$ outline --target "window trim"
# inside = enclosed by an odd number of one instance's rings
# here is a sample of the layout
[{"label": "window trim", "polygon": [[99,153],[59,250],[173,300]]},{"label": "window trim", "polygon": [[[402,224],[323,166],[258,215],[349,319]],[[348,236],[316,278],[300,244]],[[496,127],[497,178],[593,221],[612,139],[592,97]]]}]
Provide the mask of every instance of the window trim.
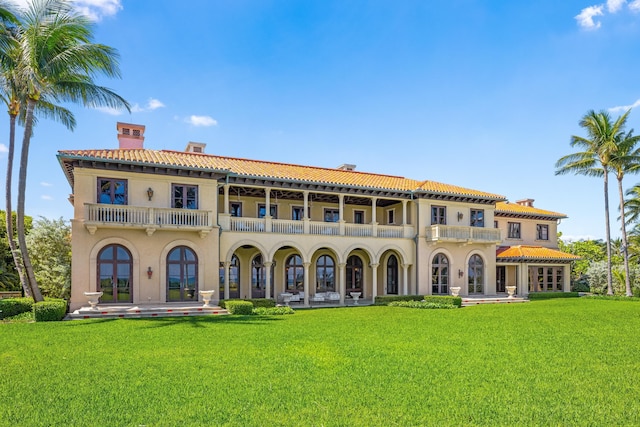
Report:
[{"label": "window trim", "polygon": [[[484,228],[485,224],[485,210],[483,209],[470,209],[470,226],[474,227],[483,228]],[[474,222],[478,223],[478,218],[474,217],[474,213],[477,215],[479,212],[481,215],[481,223],[479,224],[474,224]]]},{"label": "window trim", "polygon": [[[324,208],[323,213],[323,221],[329,223],[338,223],[340,220],[339,213],[339,209],[337,208]],[[335,221],[327,221],[327,214],[328,212],[332,212],[336,214],[337,214],[337,220]]]},{"label": "window trim", "polygon": [[[107,204],[118,205],[123,206],[128,205],[128,180],[121,178],[98,177],[96,181],[96,192],[97,190],[96,199],[98,204]],[[114,184],[117,182],[122,182],[124,185],[124,203],[120,204],[118,203],[114,203],[115,197],[115,189]],[[110,203],[102,202],[100,197],[104,194],[102,191],[101,181],[110,181]]]},{"label": "window trim", "polygon": [[[547,224],[536,224],[536,240],[545,241],[549,241],[549,225]],[[542,237],[541,229],[542,230],[546,230],[546,238]]]},{"label": "window trim", "polygon": [[[229,202],[229,213],[231,217],[242,217],[243,215],[243,203],[239,201],[231,201],[233,202]],[[236,205],[238,206],[240,215],[234,215],[233,213],[234,211],[233,206]]]},{"label": "window trim", "polygon": [[386,212],[387,225],[394,225],[396,224],[395,219],[396,219],[395,208],[389,208],[391,209],[387,209]]},{"label": "window trim", "polygon": [[[353,223],[356,224],[366,224],[366,211],[364,210],[355,210],[354,208],[353,213]],[[356,220],[356,216],[357,214],[361,214],[362,216],[362,222],[357,222]]]},{"label": "window trim", "polygon": [[[276,204],[270,203],[269,207],[270,209],[270,214],[273,213],[273,215],[269,215],[274,219],[278,219],[278,205]],[[261,208],[264,208],[266,215],[266,203],[258,203],[257,208],[257,217],[260,218],[265,218],[266,216],[267,215],[261,216],[260,212]]]},{"label": "window trim", "polygon": [[[190,184],[186,184],[172,183],[171,192],[171,207],[174,209],[186,209],[197,210],[199,207],[199,190],[198,185]],[[177,187],[183,187],[183,193],[182,199],[183,207],[175,207],[176,198],[175,193]],[[195,206],[190,208],[188,204],[189,200],[187,194],[189,188],[195,188]]]},{"label": "window trim", "polygon": [[[431,225],[447,225],[447,207],[440,205],[431,205]],[[436,212],[437,209],[437,215],[434,215]]]}]

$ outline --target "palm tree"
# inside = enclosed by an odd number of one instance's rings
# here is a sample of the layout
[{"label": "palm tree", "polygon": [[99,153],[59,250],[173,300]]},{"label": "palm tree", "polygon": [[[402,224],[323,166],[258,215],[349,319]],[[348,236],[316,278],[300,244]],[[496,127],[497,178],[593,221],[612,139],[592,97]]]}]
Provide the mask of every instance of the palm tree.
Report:
[{"label": "palm tree", "polygon": [[[12,193],[13,161],[15,150],[15,128],[17,120],[24,125],[25,111],[23,107],[26,103],[26,91],[16,75],[19,49],[18,39],[20,24],[14,12],[4,2],[0,2],[0,100],[6,105],[10,120],[6,178],[5,185],[5,198],[6,212],[12,212]],[[25,273],[20,252],[17,247],[14,236],[15,232],[12,215],[7,215],[6,227],[9,245],[19,278],[25,295],[32,296],[32,290]],[[38,116],[50,117],[62,123],[72,131],[75,126],[75,119],[70,111],[62,107],[55,105],[45,97],[37,107]]]},{"label": "palm tree", "polygon": [[626,133],[622,130],[616,137],[617,149],[610,159],[611,168],[615,174],[617,179],[620,202],[621,230],[621,234],[622,242],[621,246],[625,272],[625,292],[628,297],[633,296],[630,279],[628,243],[626,228],[625,203],[623,186],[622,182],[625,174],[630,173],[637,173],[640,169],[640,149],[636,147],[640,141],[640,136],[633,136],[633,129]]},{"label": "palm tree", "polygon": [[18,183],[17,224],[19,245],[26,273],[35,301],[41,301],[42,297],[36,281],[28,252],[25,238],[24,213],[29,149],[35,120],[34,111],[49,99],[55,102],[65,102],[80,103],[89,107],[104,106],[114,108],[125,108],[130,111],[128,102],[108,88],[94,84],[93,78],[97,75],[104,75],[108,77],[120,77],[116,51],[110,47],[92,42],[92,30],[90,21],[73,10],[70,2],[65,0],[33,0],[24,13],[20,30],[17,38],[18,42],[15,77],[25,92],[26,108],[24,115],[24,126]]},{"label": "palm tree", "polygon": [[581,151],[561,157],[556,163],[556,175],[571,173],[595,177],[604,177],[605,225],[607,253],[607,293],[613,296],[611,257],[611,240],[609,210],[608,177],[610,170],[610,161],[617,148],[616,141],[617,135],[624,130],[630,110],[626,112],[614,122],[606,111],[595,112],[591,110],[580,120],[579,125],[587,131],[588,137],[571,136],[570,146],[579,148]]}]

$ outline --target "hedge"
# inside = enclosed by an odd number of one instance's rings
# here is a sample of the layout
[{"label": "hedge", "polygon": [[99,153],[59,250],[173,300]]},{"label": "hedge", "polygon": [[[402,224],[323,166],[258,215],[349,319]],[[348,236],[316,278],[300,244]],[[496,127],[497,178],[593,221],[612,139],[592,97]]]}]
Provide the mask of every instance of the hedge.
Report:
[{"label": "hedge", "polygon": [[59,321],[64,318],[67,310],[67,302],[62,299],[50,299],[33,304],[34,317],[36,322],[47,321]]},{"label": "hedge", "polygon": [[261,298],[254,299],[238,299],[220,300],[218,305],[222,308],[227,308],[226,303],[234,301],[243,301],[250,302],[253,307],[275,307],[276,305],[275,301],[271,299]]},{"label": "hedge", "polygon": [[252,313],[255,315],[286,315],[295,313],[293,309],[289,306],[280,306],[278,307],[258,307],[253,309]]},{"label": "hedge", "polygon": [[394,307],[402,307],[424,309],[454,309],[459,307],[449,303],[436,302],[418,301],[393,301],[387,305]]},{"label": "hedge", "polygon": [[389,305],[389,303],[396,301],[424,301],[433,303],[454,305],[461,308],[463,298],[446,295],[386,295],[384,296],[376,296],[374,305]]},{"label": "hedge", "polygon": [[253,304],[249,301],[237,300],[229,300],[225,302],[225,307],[231,315],[251,315],[254,308]]},{"label": "hedge", "polygon": [[572,298],[579,297],[579,292],[532,292],[528,294],[528,300],[542,300],[560,298]]},{"label": "hedge", "polygon": [[34,302],[31,297],[24,297],[20,298],[14,298],[4,299],[0,300],[0,320],[8,317],[12,317],[22,313],[32,311]]}]

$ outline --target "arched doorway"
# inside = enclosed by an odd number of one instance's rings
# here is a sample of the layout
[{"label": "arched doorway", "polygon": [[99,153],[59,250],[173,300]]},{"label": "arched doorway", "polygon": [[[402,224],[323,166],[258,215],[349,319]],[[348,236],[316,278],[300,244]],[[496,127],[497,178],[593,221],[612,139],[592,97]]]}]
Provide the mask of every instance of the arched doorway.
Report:
[{"label": "arched doorway", "polygon": [[104,247],[98,254],[98,284],[97,289],[104,293],[100,299],[100,303],[129,303],[133,302],[132,295],[132,257],[130,253],[124,246],[113,244]]},{"label": "arched doorway", "polygon": [[[252,287],[251,292],[252,298],[266,298],[266,273],[262,255],[258,255],[252,259]],[[274,294],[273,286],[274,272],[273,264],[272,263],[270,278],[270,294],[272,298]]]},{"label": "arched doorway", "polygon": [[229,269],[229,299],[235,299],[240,298],[240,262],[238,257],[234,254],[231,259],[231,263]]},{"label": "arched doorway", "polygon": [[477,254],[471,256],[469,260],[468,271],[468,295],[479,294],[484,294],[484,264],[482,258]]},{"label": "arched doorway", "polygon": [[197,276],[198,266],[198,261],[195,252],[186,246],[178,246],[171,250],[167,256],[167,302],[192,301],[198,301],[198,280]]},{"label": "arched doorway", "polygon": [[353,255],[347,259],[346,270],[346,295],[348,295],[352,292],[363,292],[363,288],[362,284],[363,280],[363,263],[360,257]]},{"label": "arched doorway", "polygon": [[285,292],[297,293],[304,290],[304,269],[302,259],[299,255],[292,255],[287,258],[285,265]]},{"label": "arched doorway", "polygon": [[321,255],[316,262],[316,293],[329,292],[335,292],[335,263],[332,257],[328,255]]},{"label": "arched doorway", "polygon": [[440,253],[434,256],[432,264],[432,294],[448,294],[449,274],[449,260],[444,254]]},{"label": "arched doorway", "polygon": [[398,293],[398,261],[396,256],[392,254],[389,257],[387,261],[387,271],[386,278],[387,282],[386,287],[386,294],[397,295]]}]

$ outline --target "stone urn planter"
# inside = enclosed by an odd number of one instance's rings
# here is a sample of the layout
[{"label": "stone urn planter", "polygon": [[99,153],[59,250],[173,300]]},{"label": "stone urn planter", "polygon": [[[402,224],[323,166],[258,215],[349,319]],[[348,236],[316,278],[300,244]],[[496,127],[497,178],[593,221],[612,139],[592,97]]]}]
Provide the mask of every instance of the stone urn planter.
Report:
[{"label": "stone urn planter", "polygon": [[98,310],[97,306],[99,301],[99,299],[103,294],[103,292],[84,292],[85,297],[87,297],[88,302],[92,308],[89,309],[94,310]]},{"label": "stone urn planter", "polygon": [[506,286],[506,289],[508,294],[508,298],[514,298],[514,295],[516,290],[516,286]]},{"label": "stone urn planter", "polygon": [[350,292],[350,296],[351,296],[354,302],[354,305],[358,305],[358,301],[362,293],[360,292]]},{"label": "stone urn planter", "polygon": [[458,298],[461,287],[452,287],[450,288],[451,292],[451,295]]},{"label": "stone urn planter", "polygon": [[203,307],[210,307],[209,303],[210,303],[212,297],[215,291],[213,290],[202,290],[198,292],[202,297],[202,299],[204,303]]}]

